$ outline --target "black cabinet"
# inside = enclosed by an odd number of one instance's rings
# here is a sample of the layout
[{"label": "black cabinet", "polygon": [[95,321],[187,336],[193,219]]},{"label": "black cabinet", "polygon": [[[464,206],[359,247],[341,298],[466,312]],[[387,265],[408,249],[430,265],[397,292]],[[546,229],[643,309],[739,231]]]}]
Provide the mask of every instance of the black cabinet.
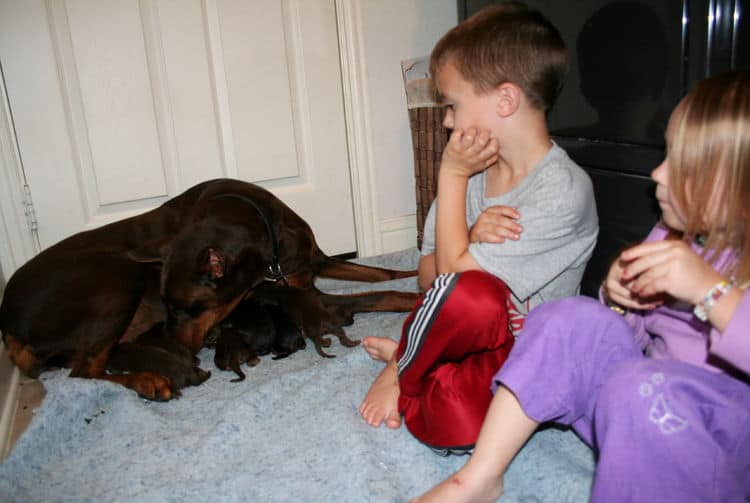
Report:
[{"label": "black cabinet", "polygon": [[[542,11],[561,32],[569,51],[570,69],[567,83],[549,117],[550,130],[554,138],[590,175],[593,180],[600,220],[600,238],[582,284],[582,293],[594,295],[612,260],[623,248],[642,239],[659,217],[649,173],[662,161],[664,153],[664,133],[669,115],[682,96],[700,79],[729,69],[750,67],[749,34],[750,0],[525,0],[527,4]],[[460,20],[497,1],[487,0],[458,0],[458,11]]]}]

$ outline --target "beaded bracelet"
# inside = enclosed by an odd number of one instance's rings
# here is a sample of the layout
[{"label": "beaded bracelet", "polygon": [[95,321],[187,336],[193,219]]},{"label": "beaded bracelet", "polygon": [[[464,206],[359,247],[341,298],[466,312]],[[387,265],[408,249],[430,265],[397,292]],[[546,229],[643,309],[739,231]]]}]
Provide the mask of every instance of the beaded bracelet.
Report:
[{"label": "beaded bracelet", "polygon": [[729,281],[723,280],[718,283],[709,289],[702,300],[697,304],[695,306],[693,310],[694,315],[701,321],[706,322],[710,311],[718,300],[735,286],[735,280],[733,276]]}]

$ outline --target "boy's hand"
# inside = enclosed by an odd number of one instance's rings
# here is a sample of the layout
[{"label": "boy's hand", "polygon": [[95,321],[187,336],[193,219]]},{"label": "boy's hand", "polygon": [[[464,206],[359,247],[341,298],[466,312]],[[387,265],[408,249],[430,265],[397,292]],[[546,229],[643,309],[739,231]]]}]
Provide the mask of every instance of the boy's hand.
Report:
[{"label": "boy's hand", "polygon": [[482,212],[475,223],[471,228],[469,238],[471,242],[503,243],[507,239],[518,240],[523,229],[521,225],[516,222],[521,217],[516,209],[508,206],[498,205],[487,208]]},{"label": "boy's hand", "polygon": [[624,251],[620,257],[625,265],[622,274],[622,281],[626,283],[631,293],[641,298],[650,297],[660,294],[667,294],[677,299],[694,305],[700,302],[711,287],[722,280],[722,276],[684,242],[677,240],[668,240],[643,243]]},{"label": "boy's hand", "polygon": [[479,131],[475,128],[471,128],[465,131],[461,129],[454,129],[443,153],[440,169],[455,175],[468,177],[485,169],[498,161],[499,144],[496,138],[491,138],[488,131]]}]

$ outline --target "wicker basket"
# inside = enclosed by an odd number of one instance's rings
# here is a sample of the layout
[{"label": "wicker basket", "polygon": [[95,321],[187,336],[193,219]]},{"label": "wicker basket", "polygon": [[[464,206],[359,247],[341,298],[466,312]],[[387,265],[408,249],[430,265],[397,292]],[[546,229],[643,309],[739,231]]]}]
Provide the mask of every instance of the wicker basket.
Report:
[{"label": "wicker basket", "polygon": [[428,212],[437,191],[437,175],[443,150],[448,140],[447,130],[443,127],[444,110],[437,97],[433,80],[429,73],[428,57],[409,59],[401,62],[407,101],[414,157],[417,221],[417,246],[421,249],[424,224]]},{"label": "wicker basket", "polygon": [[414,155],[414,167],[416,198],[417,246],[421,249],[424,225],[427,214],[437,192],[437,176],[443,151],[448,139],[447,130],[443,127],[444,109],[433,107],[420,107],[409,109],[409,115]]}]

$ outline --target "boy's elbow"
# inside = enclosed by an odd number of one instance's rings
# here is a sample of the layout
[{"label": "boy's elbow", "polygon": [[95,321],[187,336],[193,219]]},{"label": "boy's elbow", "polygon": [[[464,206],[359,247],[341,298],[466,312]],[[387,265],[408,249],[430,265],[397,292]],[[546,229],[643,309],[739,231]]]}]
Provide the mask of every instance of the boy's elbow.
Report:
[{"label": "boy's elbow", "polygon": [[438,275],[455,272],[461,272],[469,270],[473,270],[482,269],[471,254],[468,249],[454,257],[441,256],[439,261],[436,264],[436,271]]},{"label": "boy's elbow", "polygon": [[421,256],[418,266],[418,283],[421,290],[424,291],[430,288],[437,275],[436,269],[435,256],[434,254]]},{"label": "boy's elbow", "polygon": [[418,282],[420,291],[425,291],[429,289],[434,281],[436,275],[426,276],[428,275],[419,274],[418,278]]}]

